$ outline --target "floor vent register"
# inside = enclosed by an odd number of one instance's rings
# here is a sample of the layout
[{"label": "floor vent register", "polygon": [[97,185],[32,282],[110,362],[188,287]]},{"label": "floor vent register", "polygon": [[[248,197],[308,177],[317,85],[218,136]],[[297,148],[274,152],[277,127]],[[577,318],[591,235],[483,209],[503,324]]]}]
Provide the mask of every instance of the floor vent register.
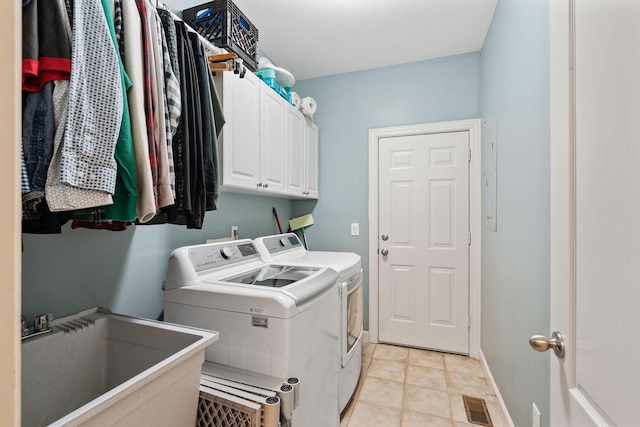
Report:
[{"label": "floor vent register", "polygon": [[464,395],[462,396],[467,417],[469,423],[483,426],[488,427],[494,427],[492,422],[484,399]]}]

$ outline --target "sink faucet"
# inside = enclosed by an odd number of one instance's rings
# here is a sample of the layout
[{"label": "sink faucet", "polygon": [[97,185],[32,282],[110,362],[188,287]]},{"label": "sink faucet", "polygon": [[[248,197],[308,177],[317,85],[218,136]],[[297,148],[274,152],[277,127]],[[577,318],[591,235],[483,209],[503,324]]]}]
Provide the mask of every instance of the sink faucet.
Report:
[{"label": "sink faucet", "polygon": [[25,337],[24,336],[29,334],[29,328],[27,324],[26,318],[23,316],[21,316],[21,336]]},{"label": "sink faucet", "polygon": [[51,330],[50,323],[53,319],[53,313],[49,313],[47,314],[43,314],[36,316],[34,320],[34,324],[33,328],[29,328],[26,319],[23,315],[21,318],[21,333],[22,339],[29,338],[38,335],[50,332]]}]

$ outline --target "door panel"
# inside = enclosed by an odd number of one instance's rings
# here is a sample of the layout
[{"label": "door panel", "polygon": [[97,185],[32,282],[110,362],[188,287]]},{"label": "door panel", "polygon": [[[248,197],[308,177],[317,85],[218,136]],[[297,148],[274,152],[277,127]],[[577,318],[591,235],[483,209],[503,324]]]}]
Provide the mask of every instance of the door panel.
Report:
[{"label": "door panel", "polygon": [[379,139],[379,233],[388,235],[388,240],[380,239],[379,248],[389,253],[379,253],[379,340],[387,342],[468,354],[469,249],[468,244],[469,220],[469,131],[389,137]]},{"label": "door panel", "polygon": [[223,180],[223,185],[247,188],[255,188],[260,179],[260,91],[259,87],[260,81],[255,75],[247,75],[243,80],[231,75],[222,75],[216,78],[218,82],[222,81],[223,93],[223,104],[230,107],[225,110],[225,115],[228,123],[222,128]]},{"label": "door panel", "polygon": [[[637,118],[640,114],[640,58],[632,53],[640,50],[639,3],[619,0],[607,2],[592,0],[576,0],[557,3],[552,8],[551,32],[557,68],[552,68],[552,149],[551,188],[551,301],[551,327],[564,333],[568,353],[563,361],[551,356],[551,424],[573,426],[637,425],[637,385],[640,381],[640,342],[634,320],[640,300],[640,270],[637,261],[640,257],[640,185],[640,146],[637,141]],[[575,57],[573,81],[567,72],[571,57]],[[564,115],[573,100],[572,114]],[[573,27],[573,40],[567,37]]]},{"label": "door panel", "polygon": [[285,192],[286,133],[285,122],[286,107],[287,107],[286,101],[278,94],[266,85],[260,84],[260,100],[261,104],[260,115],[260,179],[266,191]]}]

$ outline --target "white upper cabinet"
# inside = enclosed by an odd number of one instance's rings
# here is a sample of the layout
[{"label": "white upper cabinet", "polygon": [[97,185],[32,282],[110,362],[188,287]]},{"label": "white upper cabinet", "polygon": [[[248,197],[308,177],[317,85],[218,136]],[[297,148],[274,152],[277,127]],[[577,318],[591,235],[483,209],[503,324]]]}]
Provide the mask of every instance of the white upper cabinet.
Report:
[{"label": "white upper cabinet", "polygon": [[226,75],[222,72],[217,74],[215,80],[218,89],[222,88],[221,99],[226,122],[222,129],[219,148],[222,152],[222,186],[250,189],[257,189],[260,181],[260,80],[248,71],[243,79],[233,74]]},{"label": "white upper cabinet", "polygon": [[226,122],[222,130],[220,142],[222,176],[221,189],[228,191],[298,198],[317,198],[318,168],[317,164],[318,132],[317,126],[305,119],[299,111],[252,73],[247,72],[243,78],[229,72],[221,72],[216,75],[215,80],[221,99]]},{"label": "white upper cabinet", "polygon": [[288,102],[265,84],[260,84],[260,181],[258,185],[262,189],[269,192],[286,193],[286,174],[285,170],[286,160],[286,132],[285,121]]}]

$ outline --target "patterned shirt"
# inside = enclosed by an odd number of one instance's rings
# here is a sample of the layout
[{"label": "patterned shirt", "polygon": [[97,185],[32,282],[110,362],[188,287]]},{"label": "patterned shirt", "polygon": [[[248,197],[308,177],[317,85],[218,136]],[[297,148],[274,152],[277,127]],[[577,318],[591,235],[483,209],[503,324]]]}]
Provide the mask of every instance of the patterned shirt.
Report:
[{"label": "patterned shirt", "polygon": [[72,55],[73,64],[69,86],[69,108],[63,145],[61,152],[61,181],[68,185],[89,190],[95,190],[113,194],[115,189],[117,164],[114,159],[114,152],[120,129],[123,111],[122,83],[118,61],[118,55],[112,43],[108,26],[100,0],[75,1],[74,10]]}]

